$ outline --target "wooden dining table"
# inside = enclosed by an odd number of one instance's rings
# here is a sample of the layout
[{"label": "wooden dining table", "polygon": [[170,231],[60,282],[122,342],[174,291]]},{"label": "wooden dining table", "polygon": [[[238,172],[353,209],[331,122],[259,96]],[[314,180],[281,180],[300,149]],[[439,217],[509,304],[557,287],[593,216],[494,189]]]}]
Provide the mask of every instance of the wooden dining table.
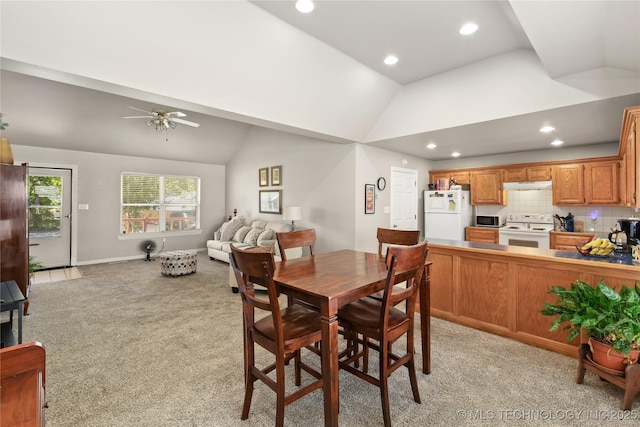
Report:
[{"label": "wooden dining table", "polygon": [[[339,307],[384,289],[387,274],[387,270],[384,259],[377,254],[351,250],[339,250],[280,262],[275,265],[274,281],[281,292],[293,298],[308,302],[320,308],[322,337],[322,362],[325,426],[338,426],[339,400],[338,327],[338,311]],[[430,374],[430,311],[428,270],[432,261],[426,261],[425,266],[425,273],[419,287],[423,373]]]}]

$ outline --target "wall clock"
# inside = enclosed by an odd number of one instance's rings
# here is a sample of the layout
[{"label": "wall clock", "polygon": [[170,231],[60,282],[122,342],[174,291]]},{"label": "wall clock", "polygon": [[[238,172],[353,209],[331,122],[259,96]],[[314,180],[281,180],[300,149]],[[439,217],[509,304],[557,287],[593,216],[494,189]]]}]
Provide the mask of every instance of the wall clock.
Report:
[{"label": "wall clock", "polygon": [[384,177],[380,177],[377,181],[377,188],[381,191],[383,191],[386,187],[386,181]]}]

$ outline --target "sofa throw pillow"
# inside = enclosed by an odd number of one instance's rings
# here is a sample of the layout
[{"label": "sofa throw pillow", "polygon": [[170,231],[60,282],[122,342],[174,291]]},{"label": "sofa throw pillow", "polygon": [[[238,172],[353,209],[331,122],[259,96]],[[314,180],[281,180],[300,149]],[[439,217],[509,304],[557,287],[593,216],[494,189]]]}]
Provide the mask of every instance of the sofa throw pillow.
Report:
[{"label": "sofa throw pillow", "polygon": [[231,241],[237,230],[244,225],[244,216],[238,216],[231,219],[221,234],[221,241]]},{"label": "sofa throw pillow", "polygon": [[258,220],[254,220],[251,225],[252,228],[259,228],[264,230],[266,228],[267,222],[267,221]]},{"label": "sofa throw pillow", "polygon": [[243,242],[246,235],[251,229],[249,226],[242,226],[237,230],[232,239],[234,242],[238,242],[239,243]]},{"label": "sofa throw pillow", "polygon": [[264,246],[272,244],[274,242],[270,242],[267,244],[263,244],[264,241],[269,240],[274,240],[275,238],[275,233],[274,231],[270,229],[265,229],[259,236],[257,241],[257,245],[260,246]]},{"label": "sofa throw pillow", "polygon": [[251,227],[250,230],[246,235],[243,241],[243,243],[248,244],[254,246],[258,246],[257,244],[258,238],[263,231],[265,230],[261,228],[255,228]]},{"label": "sofa throw pillow", "polygon": [[214,240],[221,240],[221,236],[223,231],[226,227],[228,224],[228,222],[224,222],[216,232],[214,232]]}]

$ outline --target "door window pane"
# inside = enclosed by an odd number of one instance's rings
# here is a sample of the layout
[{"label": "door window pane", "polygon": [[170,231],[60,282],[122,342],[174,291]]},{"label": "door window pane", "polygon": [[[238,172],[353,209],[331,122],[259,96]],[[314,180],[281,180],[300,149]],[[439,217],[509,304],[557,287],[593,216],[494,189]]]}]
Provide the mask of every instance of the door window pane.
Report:
[{"label": "door window pane", "polygon": [[61,237],[61,232],[62,185],[62,178],[58,176],[39,176],[31,175],[28,177],[29,185],[29,238],[48,237]]}]

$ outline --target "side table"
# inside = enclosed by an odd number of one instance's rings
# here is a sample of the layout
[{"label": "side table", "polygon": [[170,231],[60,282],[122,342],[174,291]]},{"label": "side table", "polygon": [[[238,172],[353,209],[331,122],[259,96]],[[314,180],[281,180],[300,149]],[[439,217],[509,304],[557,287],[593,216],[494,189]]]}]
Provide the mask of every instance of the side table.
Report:
[{"label": "side table", "polygon": [[584,343],[579,346],[579,362],[576,383],[582,384],[586,370],[592,372],[601,378],[623,389],[624,393],[623,401],[620,408],[623,410],[631,410],[634,398],[640,389],[640,364],[627,365],[624,372],[618,375],[604,370],[597,364],[592,361],[591,351],[588,344]]},{"label": "side table", "polygon": [[0,347],[7,347],[17,344],[13,335],[13,311],[18,310],[18,344],[22,344],[22,331],[23,309],[23,305],[25,298],[15,281],[11,280],[12,281],[0,282],[0,312],[10,311],[9,321],[5,322],[0,325]]}]

